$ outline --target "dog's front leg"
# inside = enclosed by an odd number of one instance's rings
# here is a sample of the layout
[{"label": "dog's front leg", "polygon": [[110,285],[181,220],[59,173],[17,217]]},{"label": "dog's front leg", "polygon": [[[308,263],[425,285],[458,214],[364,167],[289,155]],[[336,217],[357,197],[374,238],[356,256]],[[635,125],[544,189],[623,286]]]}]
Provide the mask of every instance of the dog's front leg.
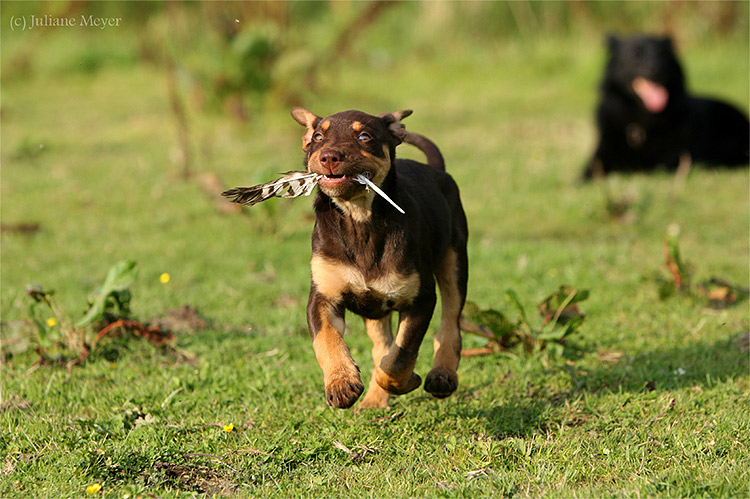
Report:
[{"label": "dog's front leg", "polygon": [[407,309],[400,312],[399,317],[399,324],[396,339],[391,346],[387,355],[382,358],[380,366],[375,369],[375,378],[378,385],[391,394],[405,394],[417,388],[421,383],[421,378],[414,371],[419,349],[432,317],[436,302],[436,296],[434,292],[429,295],[421,297]]},{"label": "dog's front leg", "polygon": [[349,349],[343,338],[345,328],[344,311],[342,307],[332,303],[321,294],[317,292],[313,284],[310,295],[307,312],[309,330],[313,340],[313,347],[319,364],[323,372],[326,397],[329,405],[339,408],[348,408],[352,406],[363,392],[364,386],[361,380],[358,367],[351,356]]}]

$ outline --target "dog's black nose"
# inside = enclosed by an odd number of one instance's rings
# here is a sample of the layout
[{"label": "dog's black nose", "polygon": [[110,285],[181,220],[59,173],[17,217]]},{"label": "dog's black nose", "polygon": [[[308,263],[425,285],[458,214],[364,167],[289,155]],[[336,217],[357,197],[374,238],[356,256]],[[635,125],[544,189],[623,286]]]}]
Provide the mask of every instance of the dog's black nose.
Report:
[{"label": "dog's black nose", "polygon": [[331,173],[335,173],[334,171],[339,164],[343,159],[343,155],[341,152],[329,149],[322,152],[319,157],[319,161],[322,166],[327,169]]}]

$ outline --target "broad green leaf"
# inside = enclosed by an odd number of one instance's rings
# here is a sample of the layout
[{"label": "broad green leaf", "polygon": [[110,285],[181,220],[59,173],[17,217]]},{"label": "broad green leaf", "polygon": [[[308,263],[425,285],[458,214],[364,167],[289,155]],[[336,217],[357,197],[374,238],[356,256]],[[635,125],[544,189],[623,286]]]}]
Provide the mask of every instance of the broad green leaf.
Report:
[{"label": "broad green leaf", "polygon": [[469,321],[482,326],[492,332],[496,341],[500,341],[504,337],[514,334],[518,326],[509,319],[501,312],[493,309],[481,310],[474,302],[466,302],[463,310],[463,314]]},{"label": "broad green leaf", "polygon": [[120,294],[125,292],[137,276],[136,262],[132,261],[121,261],[110,268],[103,284],[90,300],[90,308],[81,320],[76,323],[76,327],[82,327],[91,324],[103,315],[106,311],[109,298],[113,297],[118,305],[120,305],[120,296],[125,296]]}]

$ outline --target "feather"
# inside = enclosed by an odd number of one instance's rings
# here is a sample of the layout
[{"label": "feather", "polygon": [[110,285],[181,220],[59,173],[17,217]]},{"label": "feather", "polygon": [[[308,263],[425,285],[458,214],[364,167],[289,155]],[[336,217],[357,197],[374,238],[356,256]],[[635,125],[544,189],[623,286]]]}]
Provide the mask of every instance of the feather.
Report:
[{"label": "feather", "polygon": [[279,179],[252,187],[244,187],[231,189],[222,193],[222,195],[229,198],[233,202],[251,206],[275,196],[286,198],[294,198],[302,195],[309,196],[322,175],[301,171],[291,171],[285,173],[283,177]]},{"label": "feather", "polygon": [[353,178],[361,184],[365,184],[368,188],[372,188],[375,192],[381,196],[399,211],[400,213],[405,214],[404,210],[399,206],[383,191],[366,176],[362,174],[357,175]]},{"label": "feather", "polygon": [[[286,198],[293,198],[304,195],[309,196],[323,175],[302,171],[291,171],[285,173],[282,178],[252,187],[243,187],[227,190],[221,194],[233,202],[251,206],[275,196]],[[404,210],[399,206],[364,174],[360,174],[353,177],[359,183],[371,188],[404,215]]]}]

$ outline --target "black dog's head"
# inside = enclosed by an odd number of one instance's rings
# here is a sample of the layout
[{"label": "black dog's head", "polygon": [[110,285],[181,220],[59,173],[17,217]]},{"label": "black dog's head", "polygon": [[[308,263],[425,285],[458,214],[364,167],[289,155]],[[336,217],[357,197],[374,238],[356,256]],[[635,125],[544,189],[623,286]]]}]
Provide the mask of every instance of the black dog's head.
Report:
[{"label": "black dog's head", "polygon": [[377,185],[381,185],[393,166],[396,146],[401,143],[406,133],[405,129],[400,120],[410,115],[413,111],[407,110],[374,116],[358,111],[346,111],[322,118],[300,107],[292,109],[291,113],[296,121],[307,128],[303,140],[303,149],[306,153],[306,167],[308,171],[323,175],[318,184],[320,190],[326,195],[336,200],[351,201],[365,196],[365,186],[353,179],[357,175],[364,175]]},{"label": "black dog's head", "polygon": [[674,51],[671,39],[643,36],[620,38],[610,35],[607,39],[610,54],[605,77],[605,84],[618,88],[623,92],[640,101],[647,111],[654,113],[662,112],[673,99],[680,97],[685,94],[683,73]]}]

